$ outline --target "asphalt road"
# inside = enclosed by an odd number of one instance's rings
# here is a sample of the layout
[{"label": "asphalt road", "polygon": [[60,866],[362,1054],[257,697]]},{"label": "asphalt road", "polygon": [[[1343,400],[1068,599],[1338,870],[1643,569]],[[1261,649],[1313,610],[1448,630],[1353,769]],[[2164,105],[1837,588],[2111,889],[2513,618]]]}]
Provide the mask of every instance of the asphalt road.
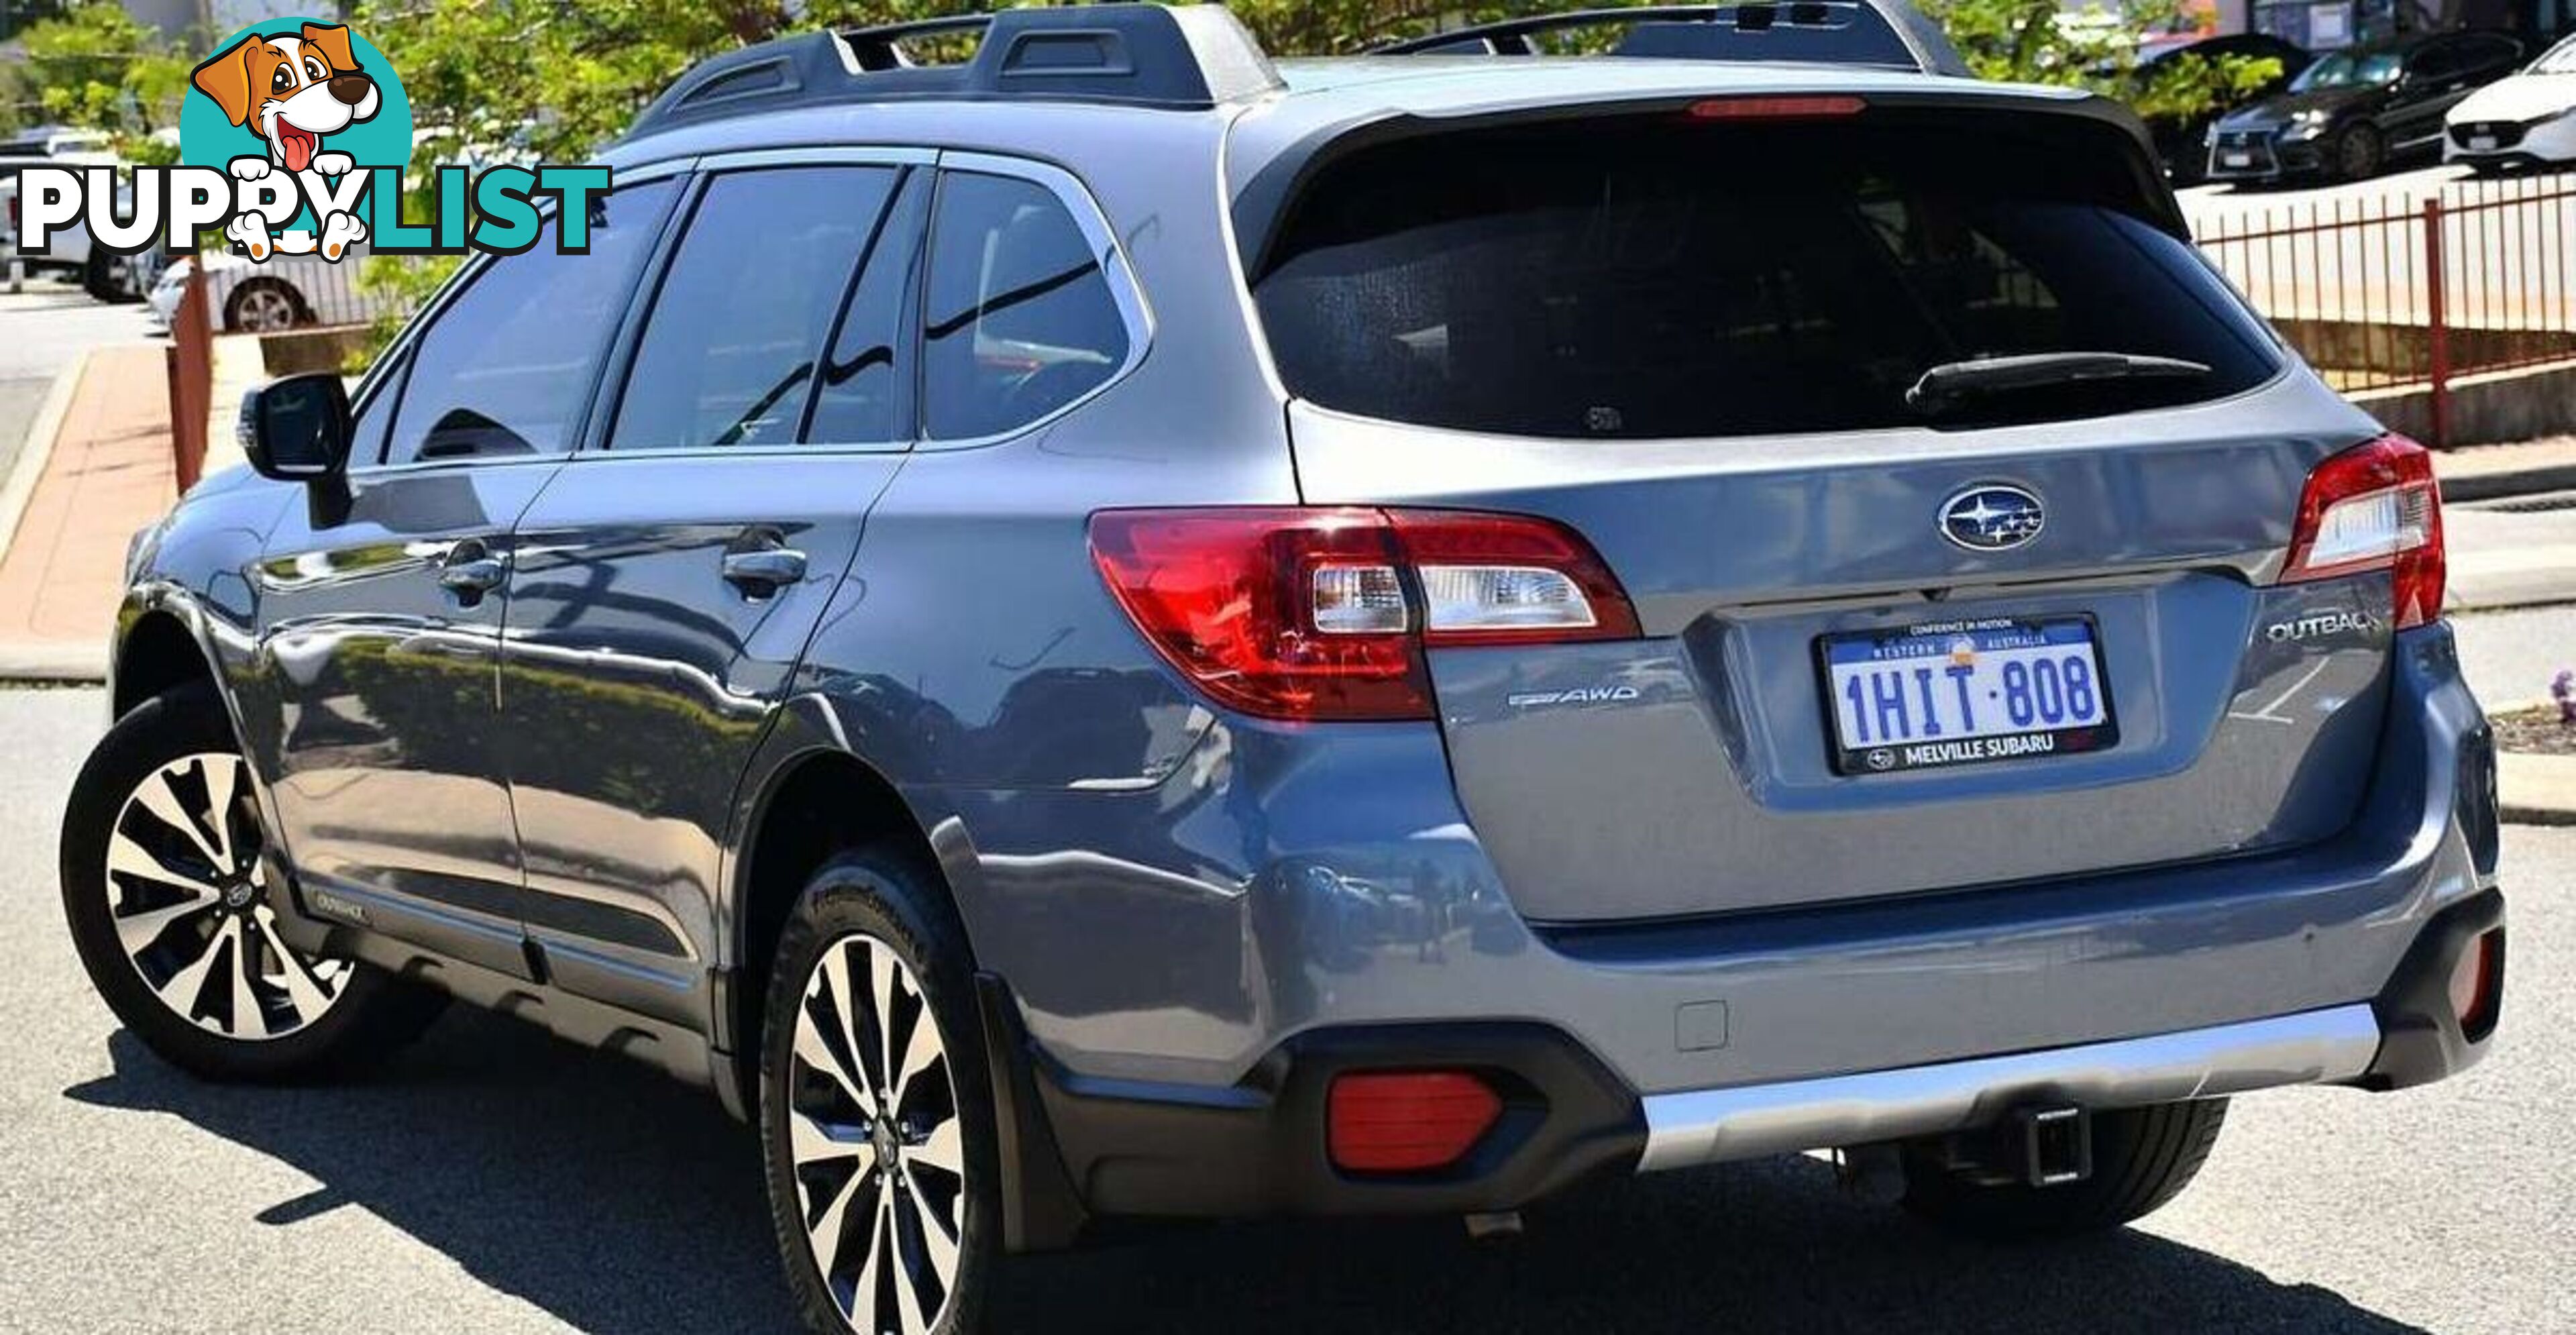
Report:
[{"label": "asphalt road", "polygon": [[[2069,1246],[2002,1249],[1951,1242],[1836,1190],[1823,1166],[1803,1159],[1603,1185],[1530,1213],[1528,1236],[1507,1244],[1469,1244],[1453,1221],[1206,1228],[1017,1265],[999,1308],[1004,1329],[1077,1332],[1800,1331],[2539,1331],[2576,1329],[2566,1295],[2576,1237],[2576,1041],[2557,1021],[2576,1013],[2575,830],[2514,829],[2506,852],[2515,901],[2512,1000],[2496,1054],[2465,1079],[2396,1096],[2305,1089],[2242,1100],[2199,1186],[2142,1228]],[[764,1225],[752,1141],[706,1098],[619,1059],[569,1049],[493,1016],[453,1011],[422,1045],[361,1086],[288,1090],[210,1088],[174,1074],[121,1033],[87,989],[59,923],[51,864],[63,792],[102,718],[96,691],[1,692],[0,940],[10,944],[0,997],[0,1331],[451,1332],[784,1330],[789,1322]]]}]

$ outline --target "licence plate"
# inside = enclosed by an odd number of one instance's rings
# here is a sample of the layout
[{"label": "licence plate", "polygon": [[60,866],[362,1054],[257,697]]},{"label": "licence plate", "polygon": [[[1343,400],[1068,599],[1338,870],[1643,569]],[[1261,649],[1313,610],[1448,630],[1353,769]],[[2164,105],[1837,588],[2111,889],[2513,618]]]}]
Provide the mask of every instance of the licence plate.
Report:
[{"label": "licence plate", "polygon": [[2493,136],[2472,136],[2468,142],[2468,148],[2474,151],[2494,151],[2498,146],[2498,139]]},{"label": "licence plate", "polygon": [[2222,154],[2222,165],[2231,168],[2252,168],[2254,161],[2253,155],[2249,153],[2236,152]]},{"label": "licence plate", "polygon": [[2091,617],[1981,619],[1922,624],[1884,631],[1822,637],[1817,646],[1833,728],[1832,760],[1838,774],[1869,774],[2094,751],[2116,744],[2117,729]]}]

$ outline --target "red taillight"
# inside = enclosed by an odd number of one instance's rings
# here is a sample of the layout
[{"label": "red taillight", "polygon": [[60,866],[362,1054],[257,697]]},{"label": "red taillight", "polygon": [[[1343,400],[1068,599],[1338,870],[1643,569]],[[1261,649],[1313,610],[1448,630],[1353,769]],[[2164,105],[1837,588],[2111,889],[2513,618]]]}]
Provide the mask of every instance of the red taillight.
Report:
[{"label": "red taillight", "polygon": [[1258,509],[1104,511],[1092,517],[1089,534],[1095,561],[1120,605],[1163,656],[1218,702],[1260,717],[1308,721],[1422,719],[1433,716],[1424,647],[1630,639],[1639,634],[1635,613],[1615,579],[1582,537],[1551,521],[1523,516],[1433,511],[1286,507]]},{"label": "red taillight", "polygon": [[1483,1080],[1464,1072],[1426,1072],[1346,1074],[1335,1078],[1328,1097],[1328,1149],[1331,1162],[1340,1169],[1356,1172],[1423,1172],[1451,1166],[1466,1156],[1501,1116],[1502,1100]]},{"label": "red taillight", "polygon": [[1833,118],[1855,115],[1866,109],[1867,103],[1859,96],[1839,95],[1814,96],[1733,97],[1702,100],[1689,105],[1688,116],[1695,120],[1771,120]]},{"label": "red taillight", "polygon": [[2303,492],[2283,582],[2309,581],[2377,570],[2392,571],[2395,627],[2402,629],[2425,624],[2441,614],[2446,570],[2439,492],[2429,452],[2412,440],[2392,434],[2329,457],[2310,473]]}]

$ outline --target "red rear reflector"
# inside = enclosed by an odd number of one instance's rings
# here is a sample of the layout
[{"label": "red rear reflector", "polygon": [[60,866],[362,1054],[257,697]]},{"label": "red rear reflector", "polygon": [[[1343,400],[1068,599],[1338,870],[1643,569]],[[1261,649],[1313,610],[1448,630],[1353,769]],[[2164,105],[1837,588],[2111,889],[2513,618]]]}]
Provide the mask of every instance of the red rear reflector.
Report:
[{"label": "red rear reflector", "polygon": [[1582,537],[1551,521],[1526,516],[1436,511],[1282,507],[1258,509],[1102,511],[1090,520],[1093,559],[1120,605],[1162,656],[1217,702],[1258,717],[1303,721],[1429,719],[1433,711],[1424,648],[1459,645],[1529,644],[1636,638],[1638,619],[1617,581]]},{"label": "red rear reflector", "polygon": [[2493,1030],[2499,1007],[2503,940],[2501,928],[2484,933],[2457,959],[2448,982],[2449,1001],[2465,1037],[2473,1042],[2482,1040]]},{"label": "red rear reflector", "polygon": [[1855,115],[1867,108],[1864,98],[1848,95],[1825,95],[1821,96],[1735,97],[1703,100],[1692,104],[1686,113],[1694,120],[1767,120],[1828,118]]},{"label": "red rear reflector", "polygon": [[2333,578],[2383,569],[2392,573],[2394,626],[2399,630],[2424,624],[2439,616],[2445,591],[2446,565],[2439,492],[2428,450],[2408,438],[2392,434],[2331,456],[2316,466],[2307,479],[2297,514],[2288,564],[2280,577],[2283,583]]},{"label": "red rear reflector", "polygon": [[1328,1098],[1328,1147],[1332,1164],[1352,1172],[1422,1172],[1448,1167],[1466,1156],[1501,1116],[1502,1100],[1484,1081],[1464,1072],[1342,1074],[1333,1081]]}]

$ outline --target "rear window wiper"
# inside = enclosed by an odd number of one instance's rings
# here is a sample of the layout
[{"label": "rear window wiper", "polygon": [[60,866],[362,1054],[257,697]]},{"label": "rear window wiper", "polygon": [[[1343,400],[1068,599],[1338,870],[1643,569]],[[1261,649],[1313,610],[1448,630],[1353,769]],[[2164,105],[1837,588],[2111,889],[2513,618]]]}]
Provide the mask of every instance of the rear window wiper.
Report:
[{"label": "rear window wiper", "polygon": [[2056,387],[2083,381],[2146,378],[2194,378],[2209,375],[2213,369],[2204,363],[2152,355],[2091,351],[1981,357],[1929,367],[1904,395],[1908,406],[1927,416],[1936,415],[1960,401],[2034,389]]}]

